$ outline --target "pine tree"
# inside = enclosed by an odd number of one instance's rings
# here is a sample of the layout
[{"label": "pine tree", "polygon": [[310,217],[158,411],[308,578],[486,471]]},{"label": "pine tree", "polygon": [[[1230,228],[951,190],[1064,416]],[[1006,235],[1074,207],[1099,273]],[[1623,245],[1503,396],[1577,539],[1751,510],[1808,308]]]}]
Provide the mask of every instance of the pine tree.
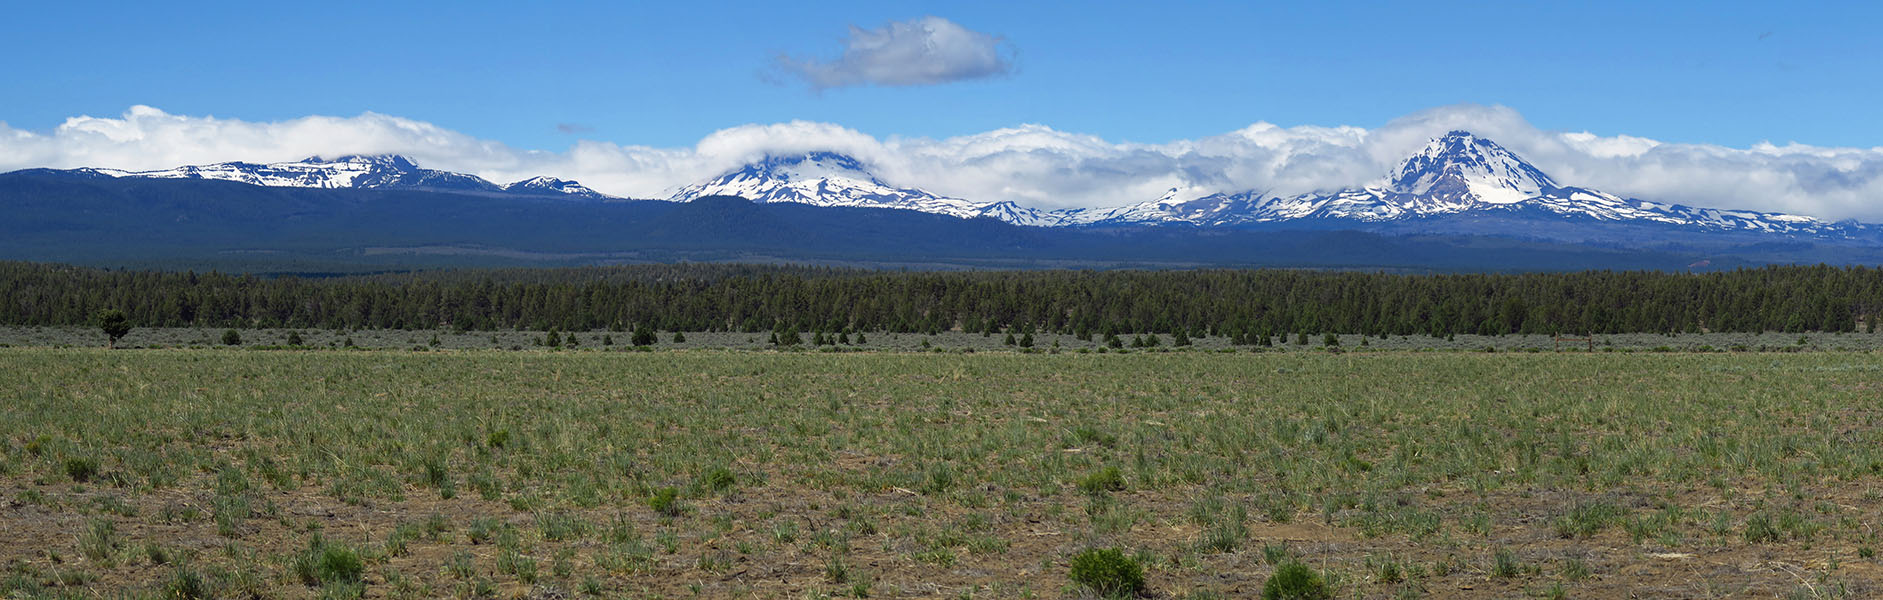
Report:
[{"label": "pine tree", "polygon": [[796,346],[802,344],[803,340],[799,332],[796,327],[785,325],[782,321],[774,332],[774,344],[778,346]]},{"label": "pine tree", "polygon": [[649,323],[643,322],[637,325],[631,336],[630,343],[635,346],[650,346],[658,342],[658,338],[657,333]]},{"label": "pine tree", "polygon": [[128,317],[124,311],[116,309],[107,309],[99,312],[95,318],[99,327],[108,337],[108,348],[115,347],[115,343],[127,334],[132,329]]},{"label": "pine tree", "polygon": [[1031,348],[1034,346],[1035,342],[1032,332],[1027,332],[1018,340],[1018,346],[1022,348]]}]

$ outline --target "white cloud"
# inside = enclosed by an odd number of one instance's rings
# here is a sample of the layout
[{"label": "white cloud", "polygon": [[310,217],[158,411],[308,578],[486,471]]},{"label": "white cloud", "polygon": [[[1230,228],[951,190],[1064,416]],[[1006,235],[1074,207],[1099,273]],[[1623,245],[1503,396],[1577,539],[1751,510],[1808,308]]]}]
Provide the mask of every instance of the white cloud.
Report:
[{"label": "white cloud", "polygon": [[265,162],[360,153],[400,153],[427,167],[472,173],[502,183],[543,174],[574,180],[608,193],[639,198],[663,198],[674,188],[723,173],[766,155],[831,150],[856,156],[886,182],[974,200],[1010,200],[1034,207],[1118,206],[1156,199],[1172,187],[1191,195],[1253,189],[1281,195],[1372,184],[1431,138],[1453,129],[1470,130],[1512,149],[1560,182],[1650,200],[1701,206],[1787,212],[1837,219],[1883,220],[1883,149],[1761,144],[1749,148],[1673,143],[1631,136],[1538,130],[1509,107],[1458,105],[1419,111],[1376,128],[1254,125],[1220,135],[1160,144],[1131,144],[1030,124],[950,138],[879,138],[835,124],[799,121],[737,126],[711,133],[690,148],[659,148],[583,140],[562,151],[521,150],[410,119],[373,113],[350,117],[313,116],[266,123],[171,114],[139,105],[116,117],[74,117],[50,131],[26,131],[0,124],[0,171],[34,167],[153,169],[236,160]]},{"label": "white cloud", "polygon": [[778,56],[774,66],[783,72],[802,79],[815,90],[870,84],[884,86],[930,85],[1009,74],[1014,68],[1012,47],[1000,37],[970,30],[944,18],[930,16],[908,21],[892,22],[879,29],[864,29],[852,26],[842,56],[826,61]]}]

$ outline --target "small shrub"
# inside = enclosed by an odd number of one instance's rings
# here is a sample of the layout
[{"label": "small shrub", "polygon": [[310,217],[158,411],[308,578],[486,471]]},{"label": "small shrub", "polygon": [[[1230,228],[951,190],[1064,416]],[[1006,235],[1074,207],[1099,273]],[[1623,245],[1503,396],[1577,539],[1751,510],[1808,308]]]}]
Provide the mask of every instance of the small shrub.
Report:
[{"label": "small shrub", "polygon": [[107,519],[95,519],[89,523],[88,527],[80,537],[79,542],[81,553],[88,558],[95,561],[102,561],[113,555],[122,546],[122,541],[115,529],[115,524]]},{"label": "small shrub", "polygon": [[52,442],[50,437],[42,434],[33,438],[24,444],[23,449],[30,455],[35,457],[42,456],[45,451]]},{"label": "small shrub", "polygon": [[1491,575],[1498,578],[1506,578],[1513,577],[1521,573],[1524,567],[1514,553],[1507,549],[1498,549],[1494,555],[1494,562]]},{"label": "small shrub", "polygon": [[703,475],[700,482],[707,488],[715,492],[724,492],[736,485],[736,478],[729,468],[722,466],[714,468]]},{"label": "small shrub", "polygon": [[1071,580],[1090,589],[1097,594],[1108,597],[1131,596],[1139,594],[1145,589],[1144,569],[1140,563],[1116,548],[1086,549],[1071,560],[1070,576]]},{"label": "small shrub", "polygon": [[451,555],[446,561],[446,570],[459,580],[467,580],[475,575],[475,568],[472,554],[467,551],[459,550]]},{"label": "small shrub", "polygon": [[64,472],[72,481],[84,483],[96,477],[100,470],[99,462],[95,458],[85,457],[66,458],[63,463]]},{"label": "small shrub", "polygon": [[551,513],[538,513],[537,518],[538,528],[546,540],[555,541],[563,541],[581,538],[589,529],[589,524],[577,517],[564,512],[555,512]]},{"label": "small shrub", "polygon": [[1777,542],[1780,538],[1780,534],[1769,515],[1762,513],[1749,516],[1744,534],[1746,541],[1750,543],[1762,543]]},{"label": "small shrub", "polygon": [[242,339],[238,331],[234,329],[227,329],[223,334],[221,340],[223,345],[234,346],[242,345]]},{"label": "small shrub", "polygon": [[1279,565],[1263,586],[1262,599],[1267,600],[1327,600],[1333,597],[1331,588],[1321,575],[1306,565],[1296,561],[1289,561]]},{"label": "small shrub", "polygon": [[1200,548],[1205,551],[1222,553],[1235,551],[1249,535],[1246,523],[1247,516],[1246,509],[1240,505],[1235,505],[1225,513],[1216,515],[1211,519],[1211,524],[1199,544]]},{"label": "small shrub", "polygon": [[512,575],[521,583],[526,585],[533,584],[538,578],[538,563],[534,558],[511,550],[505,550],[498,555],[496,562],[496,569],[500,572]]},{"label": "small shrub", "polygon": [[1080,490],[1088,494],[1099,494],[1112,491],[1122,491],[1125,487],[1125,482],[1119,469],[1114,466],[1108,466],[1097,471],[1090,473],[1079,481],[1078,486]]},{"label": "small shrub", "polygon": [[678,497],[678,490],[671,487],[666,487],[656,490],[647,503],[650,508],[661,515],[672,517],[677,517],[684,513],[684,507]]},{"label": "small shrub", "polygon": [[1589,577],[1591,573],[1585,561],[1580,558],[1573,557],[1566,560],[1562,570],[1563,576],[1567,579],[1573,581],[1585,579]]},{"label": "small shrub", "polygon": [[311,586],[320,585],[356,585],[361,582],[364,572],[364,562],[356,550],[340,544],[327,542],[316,534],[310,541],[308,549],[295,558],[291,566],[294,573],[303,584]]},{"label": "small shrub", "polygon": [[827,561],[825,569],[825,579],[828,583],[841,584],[849,582],[851,575],[850,571],[847,565],[840,556],[833,556]]},{"label": "small shrub", "polygon": [[162,598],[182,600],[196,600],[215,597],[215,592],[201,573],[193,569],[179,566],[168,581],[164,584]]},{"label": "small shrub", "polygon": [[1623,515],[1623,511],[1616,505],[1602,501],[1578,504],[1570,509],[1568,513],[1552,522],[1557,536],[1566,539],[1592,536],[1616,522]]},{"label": "small shrub", "polygon": [[146,556],[149,561],[155,565],[167,564],[171,558],[169,553],[161,546],[155,543],[150,543],[145,546]]},{"label": "small shrub", "polygon": [[472,521],[467,531],[467,539],[474,545],[487,544],[494,540],[504,526],[494,518],[477,518]]},{"label": "small shrub", "polygon": [[1396,584],[1405,580],[1404,568],[1398,561],[1389,556],[1379,561],[1374,567],[1375,579],[1382,583],[1389,584]]}]

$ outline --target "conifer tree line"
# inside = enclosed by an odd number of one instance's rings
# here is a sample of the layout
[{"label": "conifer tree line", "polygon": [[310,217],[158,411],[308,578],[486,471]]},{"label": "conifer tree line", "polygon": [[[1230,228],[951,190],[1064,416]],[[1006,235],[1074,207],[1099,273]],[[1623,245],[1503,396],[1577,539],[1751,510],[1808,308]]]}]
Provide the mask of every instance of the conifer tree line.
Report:
[{"label": "conifer tree line", "polygon": [[1244,344],[1292,333],[1394,335],[1816,331],[1868,331],[1883,305],[1883,270],[1865,267],[1777,266],[1698,274],[1598,271],[1565,273],[1420,275],[1278,270],[901,272],[795,267],[684,265],[441,272],[320,279],[158,271],[110,271],[57,265],[0,262],[0,325],[87,326],[104,310],[122,310],[134,326],[342,328],[501,330],[727,331],[1054,332],[1089,338],[1146,333],[1231,336]]}]

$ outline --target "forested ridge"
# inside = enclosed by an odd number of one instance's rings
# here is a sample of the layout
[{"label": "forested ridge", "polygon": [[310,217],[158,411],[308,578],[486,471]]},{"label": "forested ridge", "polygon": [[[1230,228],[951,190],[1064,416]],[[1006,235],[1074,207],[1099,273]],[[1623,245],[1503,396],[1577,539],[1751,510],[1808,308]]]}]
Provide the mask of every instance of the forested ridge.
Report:
[{"label": "forested ridge", "polygon": [[901,272],[736,265],[662,265],[523,270],[449,271],[323,279],[157,271],[109,271],[58,265],[0,262],[0,324],[35,326],[89,325],[101,309],[123,309],[136,326],[622,330],[644,326],[671,331],[851,330],[908,332],[1034,330],[1083,335],[1144,332],[1226,335],[1247,338],[1296,332],[1384,335],[1447,334],[1822,331],[1868,330],[1883,302],[1883,270],[1865,267],[1778,266],[1698,274],[1598,271],[1564,273],[1419,275],[1278,270]]}]

